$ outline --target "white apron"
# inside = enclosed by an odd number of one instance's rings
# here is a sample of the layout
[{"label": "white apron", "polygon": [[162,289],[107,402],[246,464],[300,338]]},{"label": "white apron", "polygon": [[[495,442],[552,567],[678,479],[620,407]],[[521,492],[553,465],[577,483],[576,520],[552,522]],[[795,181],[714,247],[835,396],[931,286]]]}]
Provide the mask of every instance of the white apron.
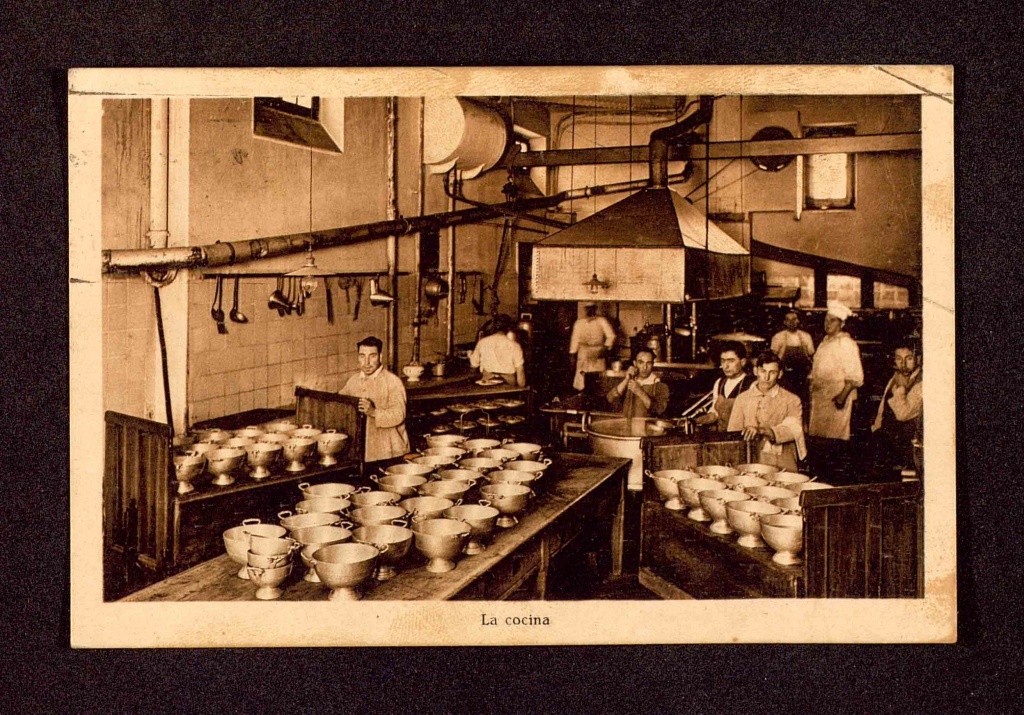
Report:
[{"label": "white apron", "polygon": [[603,373],[606,369],[606,362],[603,355],[603,344],[596,347],[581,345],[578,350],[577,355],[577,363],[576,374],[574,378],[573,387],[577,390],[583,390],[585,385],[584,372],[599,372]]},{"label": "white apron", "polygon": [[808,432],[809,436],[845,440],[850,440],[850,427],[853,405],[857,397],[857,389],[851,391],[842,410],[837,410],[832,400],[844,389],[846,379],[860,384],[863,380],[863,371],[858,372],[860,365],[859,349],[854,341],[847,334],[839,334],[833,339],[824,341],[815,353],[810,378],[810,396],[811,406]]}]

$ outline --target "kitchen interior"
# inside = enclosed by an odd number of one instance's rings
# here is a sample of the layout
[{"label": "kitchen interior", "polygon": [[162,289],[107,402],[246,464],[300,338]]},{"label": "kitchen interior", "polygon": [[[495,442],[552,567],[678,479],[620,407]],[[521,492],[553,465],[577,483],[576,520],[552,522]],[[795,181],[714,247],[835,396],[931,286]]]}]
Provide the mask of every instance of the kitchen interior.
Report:
[{"label": "kitchen interior", "polygon": [[[618,599],[920,597],[923,586],[922,466],[881,475],[862,454],[892,370],[892,341],[921,334],[921,99],[911,96],[528,96],[475,97],[265,97],[102,100],[103,395],[106,424],[103,496],[104,598],[129,601]],[[846,327],[858,344],[865,378],[852,408],[849,456],[835,463],[808,455],[797,472],[764,467],[741,434],[697,424],[709,405],[722,351],[739,342],[751,357],[766,348],[790,311],[819,346],[832,302],[850,309]],[[340,389],[358,368],[356,343],[369,335],[382,339],[382,364],[404,382],[410,452],[384,466],[365,460],[366,418]],[[482,333],[497,314],[510,316],[525,357],[526,385],[486,381],[468,360]],[[605,400],[640,350],[649,351],[670,399],[658,419],[624,417]],[[569,335],[590,302],[615,330],[605,370],[586,373],[583,390],[574,389]],[[758,506],[746,512],[708,495],[724,490]]]}]

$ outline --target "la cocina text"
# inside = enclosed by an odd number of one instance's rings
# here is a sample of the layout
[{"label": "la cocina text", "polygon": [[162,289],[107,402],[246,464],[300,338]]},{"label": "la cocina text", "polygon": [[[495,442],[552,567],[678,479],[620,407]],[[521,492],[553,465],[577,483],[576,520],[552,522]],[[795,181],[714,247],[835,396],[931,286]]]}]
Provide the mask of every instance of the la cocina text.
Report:
[{"label": "la cocina text", "polygon": [[544,616],[524,615],[506,616],[503,620],[499,620],[498,616],[482,613],[481,616],[481,626],[497,626],[502,623],[508,626],[543,626],[550,625],[550,617]]}]

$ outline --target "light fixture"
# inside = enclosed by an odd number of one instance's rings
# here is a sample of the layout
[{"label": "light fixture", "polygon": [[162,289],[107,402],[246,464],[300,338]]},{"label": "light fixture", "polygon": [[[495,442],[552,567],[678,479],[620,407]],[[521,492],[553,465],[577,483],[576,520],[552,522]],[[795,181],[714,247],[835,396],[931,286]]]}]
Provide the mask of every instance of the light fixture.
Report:
[{"label": "light fixture", "polygon": [[590,280],[583,283],[582,285],[587,286],[590,293],[597,294],[602,289],[607,289],[611,287],[611,283],[608,281],[603,281],[599,280],[597,274],[595,273]]},{"label": "light fixture", "polygon": [[313,252],[311,243],[308,247],[305,265],[294,271],[287,273],[285,277],[296,277],[300,278],[300,288],[305,297],[309,298],[318,286],[317,276],[330,275],[317,268]]}]

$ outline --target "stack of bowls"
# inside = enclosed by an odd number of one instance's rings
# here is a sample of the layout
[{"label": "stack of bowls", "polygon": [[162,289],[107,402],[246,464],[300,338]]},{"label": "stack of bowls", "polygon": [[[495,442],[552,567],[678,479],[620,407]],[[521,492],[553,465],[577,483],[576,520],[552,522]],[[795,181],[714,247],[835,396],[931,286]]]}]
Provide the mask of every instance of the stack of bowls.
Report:
[{"label": "stack of bowls", "polygon": [[310,562],[310,558],[320,547],[351,541],[354,532],[343,526],[326,525],[322,526],[307,527],[294,530],[291,534],[291,538],[301,544],[300,556],[307,569],[303,579],[310,582],[319,582],[320,580]]},{"label": "stack of bowls", "polygon": [[321,547],[308,557],[308,561],[321,581],[332,590],[328,600],[335,601],[359,600],[362,596],[359,587],[373,575],[381,552],[376,546],[364,543],[348,542]]},{"label": "stack of bowls", "polygon": [[389,580],[397,574],[396,566],[407,554],[411,547],[414,535],[410,529],[400,526],[383,524],[362,526],[354,531],[353,538],[355,542],[373,545],[381,552],[377,564],[375,576],[377,580],[382,581]]},{"label": "stack of bowls", "polygon": [[712,523],[709,528],[714,533],[726,535],[734,532],[727,522],[726,504],[732,501],[744,501],[752,498],[743,492],[725,489],[713,489],[699,492],[699,498],[702,506],[712,518]]},{"label": "stack of bowls", "polygon": [[332,429],[327,429],[317,437],[317,450],[320,457],[319,464],[322,466],[332,466],[338,463],[336,455],[343,451],[350,436]]},{"label": "stack of bowls", "polygon": [[479,504],[463,504],[451,507],[442,513],[445,518],[464,522],[470,526],[471,530],[469,539],[463,551],[468,555],[479,554],[487,549],[486,540],[495,527],[497,519],[501,512],[497,509],[491,506],[487,500],[480,500]]},{"label": "stack of bowls", "polygon": [[730,526],[741,535],[738,540],[739,545],[749,548],[756,548],[764,546],[761,536],[761,529],[760,518],[769,515],[781,513],[782,508],[756,500],[741,500],[726,503],[727,520]]},{"label": "stack of bowls", "polygon": [[718,480],[701,477],[693,479],[682,480],[677,483],[680,497],[691,508],[687,515],[689,519],[700,522],[706,522],[712,520],[703,507],[699,496],[702,491],[721,489],[723,484]]},{"label": "stack of bowls", "polygon": [[235,480],[230,474],[242,465],[246,458],[246,450],[239,448],[219,448],[209,451],[205,454],[209,471],[216,476],[212,484],[219,486],[227,486],[233,484]]},{"label": "stack of bowls", "polygon": [[797,555],[803,549],[803,517],[796,515],[776,514],[762,517],[760,521],[761,525],[761,536],[768,545],[776,551],[772,560],[783,565],[794,565],[801,562]]},{"label": "stack of bowls", "polygon": [[429,561],[425,570],[434,573],[444,573],[456,568],[455,560],[463,549],[472,532],[472,527],[465,522],[446,518],[434,518],[417,521],[412,527],[416,547]]},{"label": "stack of bowls", "polygon": [[253,534],[250,539],[246,570],[249,577],[257,587],[256,598],[260,600],[273,600],[279,598],[283,592],[281,585],[290,574],[293,566],[292,559],[294,553],[301,545],[292,539],[280,537],[267,537]]},{"label": "stack of bowls", "polygon": [[284,537],[288,531],[283,527],[271,524],[262,524],[257,517],[243,520],[242,525],[228,529],[223,534],[225,549],[229,557],[241,566],[240,570],[236,573],[237,577],[248,580],[250,578],[246,570],[247,562],[247,553],[250,548],[250,540],[253,535],[265,537]]}]

